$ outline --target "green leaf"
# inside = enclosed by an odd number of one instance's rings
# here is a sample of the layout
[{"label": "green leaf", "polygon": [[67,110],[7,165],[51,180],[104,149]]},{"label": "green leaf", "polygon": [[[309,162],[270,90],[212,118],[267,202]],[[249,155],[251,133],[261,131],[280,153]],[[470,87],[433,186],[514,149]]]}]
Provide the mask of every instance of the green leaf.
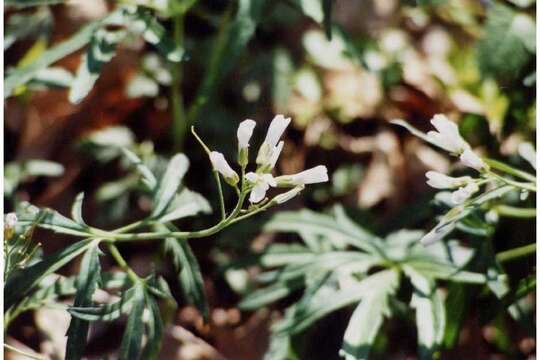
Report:
[{"label": "green leaf", "polygon": [[142,175],[142,179],[143,183],[147,186],[149,190],[154,190],[157,185],[157,180],[152,172],[135,153],[125,148],[121,148],[122,151],[126,157],[132,164],[136,166],[137,171]]},{"label": "green leaf", "polygon": [[[100,279],[100,269],[99,255],[100,251],[97,244],[86,252],[82,260],[80,271],[77,280],[77,293],[74,302],[74,307],[87,307],[92,305],[92,296],[97,287],[98,282]],[[67,332],[66,359],[81,359],[85,349],[89,326],[89,322],[76,318],[72,318]]]},{"label": "green leaf", "polygon": [[380,243],[380,239],[354,224],[342,213],[338,210],[335,218],[307,210],[292,212],[282,212],[272,217],[270,221],[265,224],[264,230],[269,231],[273,231],[292,232],[300,234],[307,234],[321,236],[327,238],[336,248],[341,249],[348,245],[352,245],[368,252],[378,252]]},{"label": "green leaf", "polygon": [[443,263],[438,263],[431,260],[412,260],[412,259],[406,262],[410,266],[415,270],[421,274],[429,278],[434,278],[459,282],[483,284],[487,282],[486,276],[483,274],[466,271],[462,270],[458,267]]},{"label": "green leaf", "polygon": [[89,93],[98,77],[104,64],[110,61],[115,55],[117,44],[125,38],[126,32],[122,30],[114,31],[109,31],[103,28],[98,28],[92,36],[89,47],[77,71],[69,93],[69,100],[73,103],[79,103]]},{"label": "green leaf", "polygon": [[130,31],[142,35],[145,40],[156,47],[169,61],[176,62],[180,62],[184,56],[184,48],[176,45],[176,44],[167,34],[165,28],[161,25],[153,14],[145,9],[138,7],[135,11],[127,10],[129,15],[132,19],[127,24]]},{"label": "green leaf", "polygon": [[15,88],[25,84],[35,76],[37,72],[48,67],[57,61],[78,50],[87,44],[96,30],[101,24],[100,20],[89,23],[86,25],[70,38],[52,47],[43,53],[31,63],[15,70],[9,73],[4,82],[4,97],[6,98],[12,95]]},{"label": "green leaf", "polygon": [[134,288],[137,289],[133,299],[134,303],[130,311],[127,323],[121,345],[119,358],[122,360],[131,360],[140,358],[140,351],[144,329],[143,316],[145,305],[145,299],[144,290],[138,285]]},{"label": "green leaf", "polygon": [[163,335],[163,325],[158,305],[150,296],[146,296],[146,303],[149,310],[149,317],[147,325],[147,342],[142,352],[141,359],[150,359],[148,360],[156,359],[159,354],[159,351],[161,346],[161,342]]},{"label": "green leaf", "polygon": [[469,304],[468,297],[467,299],[468,292],[464,284],[457,283],[452,283],[449,287],[445,305],[447,322],[443,341],[445,349],[451,349],[455,347],[460,335],[462,325],[468,310]]},{"label": "green leaf", "polygon": [[395,292],[399,282],[399,277],[397,272],[389,273],[386,278],[373,288],[367,292],[353,313],[345,333],[342,346],[339,354],[347,360],[363,359],[367,359],[369,354],[370,349],[383,322],[385,316],[389,316],[390,310],[388,304],[388,297]]},{"label": "green leaf", "polygon": [[183,153],[176,154],[170,161],[157,189],[154,199],[154,205],[151,217],[156,218],[163,214],[173,199],[189,166],[189,160]]},{"label": "green leaf", "polygon": [[304,286],[304,278],[294,278],[294,279],[283,281],[255,291],[251,293],[238,304],[239,308],[245,310],[251,310],[259,308],[269,304],[285,297]]},{"label": "green leaf", "polygon": [[144,295],[144,289],[138,284],[123,292],[120,300],[113,303],[95,307],[71,307],[67,310],[71,315],[77,318],[88,321],[111,321],[117,319],[122,315],[133,311],[132,309],[138,301],[139,302]]},{"label": "green leaf", "polygon": [[383,270],[372,275],[354,284],[342,289],[336,289],[332,286],[328,285],[323,286],[301,307],[292,312],[288,311],[288,315],[283,322],[278,325],[275,330],[279,332],[294,334],[302,331],[316,321],[330,313],[349,305],[359,301],[375,289],[390,283],[394,283],[398,277],[398,273],[393,270]]},{"label": "green leaf", "polygon": [[71,215],[74,220],[79,224],[83,226],[87,226],[82,216],[82,208],[84,197],[84,193],[82,192],[77,195],[75,200],[72,206]]},{"label": "green leaf", "polygon": [[[48,278],[44,278],[41,282],[38,289],[30,295],[24,298],[24,300],[17,305],[17,312],[19,313],[44,306],[45,304],[50,303],[59,298],[74,295],[77,291],[76,282],[78,277],[74,276],[70,277],[59,277],[56,275],[49,275],[55,277],[54,283],[51,284]],[[126,273],[117,272],[112,273],[101,273],[101,287],[105,289],[110,289],[121,288],[130,283]]]},{"label": "green leaf", "polygon": [[69,246],[60,251],[55,253],[32,265],[21,270],[15,272],[7,280],[4,289],[5,298],[4,299],[4,305],[5,309],[9,309],[21,297],[29,292],[46,276],[56,271],[92,246],[97,246],[99,239],[86,239]]},{"label": "green leaf", "polygon": [[33,223],[38,220],[38,226],[47,229],[53,230],[54,232],[68,234],[78,236],[88,236],[88,227],[81,225],[51,209],[41,209],[26,202],[20,204],[17,213],[19,220],[21,224]]},{"label": "green leaf", "polygon": [[442,342],[445,333],[446,315],[444,305],[441,294],[436,290],[435,282],[431,279],[410,268],[406,268],[405,272],[410,278],[412,283],[415,288],[411,301],[411,306],[416,309],[416,323],[418,331],[419,358],[424,359],[432,359],[435,353]]},{"label": "green leaf", "polygon": [[[205,320],[208,319],[209,311],[204,286],[204,282],[200,268],[196,258],[192,252],[190,247],[186,239],[166,238],[164,242],[164,251],[171,259],[184,294],[189,302],[198,308]],[[174,231],[177,229],[171,224],[166,226],[162,225],[155,226],[159,230],[170,230]]]},{"label": "green leaf", "polygon": [[484,36],[480,41],[478,45],[478,59],[481,70],[486,76],[491,76],[503,80],[516,78],[532,58],[535,51],[535,38],[536,30],[535,21],[527,14],[514,11],[511,7],[497,3],[492,5],[487,15],[487,20],[484,29]]},{"label": "green leaf", "polygon": [[204,197],[198,193],[185,188],[183,188],[179,194],[176,194],[168,206],[164,214],[159,219],[161,223],[170,222],[182,218],[196,215],[200,213],[211,213],[211,208],[209,202]]}]

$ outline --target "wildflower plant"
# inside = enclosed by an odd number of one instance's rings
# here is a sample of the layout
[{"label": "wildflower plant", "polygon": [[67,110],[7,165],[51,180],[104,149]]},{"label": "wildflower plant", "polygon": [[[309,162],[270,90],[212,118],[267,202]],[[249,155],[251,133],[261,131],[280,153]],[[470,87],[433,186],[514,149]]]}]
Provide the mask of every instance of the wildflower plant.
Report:
[{"label": "wildflower plant", "polygon": [[[158,304],[164,301],[168,304],[176,304],[163,277],[155,273],[145,277],[135,274],[117,247],[122,243],[150,240],[161,240],[166,253],[172,262],[187,300],[195,305],[207,320],[208,311],[201,271],[186,240],[211,236],[225,228],[296,196],[307,184],[328,181],[326,167],[322,166],[294,175],[275,177],[271,174],[285,142],[279,140],[291,120],[278,114],[271,123],[265,140],[258,151],[256,171],[245,173],[249,163],[249,142],[255,126],[253,119],[241,123],[238,130],[238,163],[240,167],[240,176],[229,164],[222,153],[209,150],[192,127],[192,132],[207,153],[213,169],[220,199],[220,220],[213,226],[201,230],[181,231],[173,224],[175,220],[207,211],[204,201],[182,185],[182,180],[189,167],[189,159],[182,153],[173,156],[160,176],[143,162],[136,154],[125,148],[121,150],[138,175],[145,193],[152,197],[152,208],[149,215],[138,221],[114,230],[99,229],[86,223],[83,217],[84,194],[79,194],[73,204],[70,219],[51,209],[41,209],[28,203],[21,203],[16,214],[9,214],[5,220],[5,265],[5,327],[20,313],[52,302],[61,297],[74,296],[74,304],[65,308],[72,316],[67,335],[66,359],[79,359],[83,355],[90,323],[96,321],[113,321],[126,314],[128,319],[119,354],[121,359],[154,358],[158,355],[163,331],[163,319]],[[83,239],[49,256],[34,258],[36,246],[32,245],[31,235],[35,226]],[[82,255],[79,275],[58,278],[54,286],[50,287],[50,278],[58,269]],[[231,211],[225,207],[221,178],[237,192],[237,203]],[[102,272],[100,262],[106,248],[120,268],[120,272]],[[117,296],[118,301],[102,305],[94,303],[93,296],[98,288]],[[281,187],[289,190],[270,198],[266,197],[269,187]],[[248,194],[250,205],[245,205]],[[143,332],[147,340],[143,345]]]},{"label": "wildflower plant", "polygon": [[[451,208],[431,231],[423,237],[422,242],[426,245],[444,238],[457,227],[460,222],[475,211],[481,209],[489,216],[503,216],[536,217],[536,209],[519,206],[511,206],[504,204],[504,196],[512,192],[518,192],[521,202],[527,199],[530,193],[536,193],[536,176],[530,173],[510,166],[496,160],[480,157],[461,136],[457,125],[442,114],[434,115],[431,123],[437,131],[422,132],[402,120],[394,120],[393,123],[404,127],[416,136],[431,144],[448,152],[452,155],[458,157],[462,165],[474,170],[475,176],[452,177],[433,171],[427,171],[426,176],[428,185],[437,189],[452,191],[449,198],[443,194],[439,198],[444,200]],[[531,144],[523,143],[520,147],[520,154],[536,171],[535,156],[535,151]]]}]

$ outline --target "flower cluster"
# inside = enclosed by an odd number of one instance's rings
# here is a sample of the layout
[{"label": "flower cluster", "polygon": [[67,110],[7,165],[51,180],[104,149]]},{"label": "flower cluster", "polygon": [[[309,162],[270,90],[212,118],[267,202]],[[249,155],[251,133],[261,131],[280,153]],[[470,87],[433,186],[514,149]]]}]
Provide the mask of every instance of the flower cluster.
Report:
[{"label": "flower cluster", "polygon": [[[491,160],[484,160],[478,156],[461,136],[457,125],[442,114],[437,114],[430,120],[435,130],[424,133],[401,120],[394,120],[393,123],[404,127],[417,136],[459,158],[462,164],[477,171],[480,175],[476,177],[467,176],[453,177],[434,171],[427,171],[426,176],[428,185],[434,188],[453,191],[450,199],[453,206],[451,210],[441,218],[438,224],[427,234],[420,241],[426,245],[441,239],[450,233],[456,226],[458,222],[469,214],[471,209],[479,207],[485,202],[500,196],[512,189],[517,189],[524,198],[531,191],[536,191],[535,182],[535,177],[522,171],[513,169],[507,165]],[[526,143],[519,146],[519,154],[534,167],[536,166],[534,146]],[[490,192],[490,196],[474,195],[479,192],[482,185],[487,185],[484,194]],[[509,175],[529,182],[516,181],[507,177]]]},{"label": "flower cluster", "polygon": [[[244,179],[250,192],[249,201],[254,205],[264,200],[270,187],[276,187],[293,188],[289,191],[276,196],[273,201],[278,204],[287,201],[295,196],[308,184],[320,183],[328,181],[327,168],[323,164],[296,174],[274,177],[272,173],[285,143],[280,139],[290,122],[291,118],[286,118],[282,115],[276,115],[272,121],[269,127],[265,138],[259,149],[256,159],[257,167],[255,171],[245,173]],[[244,173],[249,161],[249,143],[256,125],[255,121],[248,119],[241,122],[237,130],[238,146],[238,156],[237,161]],[[240,178],[237,172],[232,169],[222,153],[212,151],[209,156],[214,169],[222,175],[226,182],[236,188]]]},{"label": "flower cluster", "polygon": [[[473,151],[468,143],[461,136],[457,125],[442,114],[437,114],[431,120],[431,124],[435,127],[436,131],[430,131],[426,134],[421,133],[414,128],[414,132],[409,125],[399,120],[394,121],[394,123],[404,126],[420,137],[432,144],[447,151],[453,155],[458,156],[462,164],[481,172],[489,168],[487,164]],[[456,190],[452,194],[452,202],[457,205],[462,204],[479,190],[480,179],[474,179],[468,176],[454,178],[435,171],[426,172],[427,184],[436,189],[452,189]]]}]

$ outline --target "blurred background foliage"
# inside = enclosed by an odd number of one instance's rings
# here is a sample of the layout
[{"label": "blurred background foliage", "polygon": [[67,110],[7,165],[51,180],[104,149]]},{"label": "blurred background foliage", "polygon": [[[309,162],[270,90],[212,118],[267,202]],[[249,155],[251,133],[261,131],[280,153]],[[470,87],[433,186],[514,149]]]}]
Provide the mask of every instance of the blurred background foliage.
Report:
[{"label": "blurred background foliage", "polygon": [[[234,0],[144,0],[68,2],[45,0],[5,0],[5,184],[4,202],[7,212],[21,199],[67,212],[74,196],[82,190],[87,194],[87,222],[111,228],[134,220],[149,207],[148,199],[136,195],[138,180],[128,173],[118,148],[127,147],[158,170],[175,151],[185,151],[193,164],[185,180],[188,187],[204,195],[211,204],[218,204],[206,157],[186,130],[193,124],[209,145],[235,157],[235,132],[239,121],[250,117],[262,125],[281,112],[294,118],[278,168],[278,173],[293,173],[320,163],[328,165],[331,182],[311,188],[286,206],[292,209],[306,207],[322,212],[340,203],[355,222],[381,237],[403,228],[427,228],[437,212],[423,174],[430,169],[447,173],[456,170],[446,156],[388,123],[395,118],[405,119],[423,131],[430,128],[429,118],[440,112],[459,122],[461,133],[479,152],[523,167],[527,165],[517,155],[517,145],[524,141],[535,142],[536,122],[536,25],[534,0],[362,0]],[[215,237],[191,242],[200,262],[210,303],[210,323],[205,325],[194,306],[180,306],[172,321],[162,353],[164,358],[193,359],[260,359],[268,346],[269,324],[292,299],[252,312],[239,311],[237,303],[253,287],[259,266],[240,269],[231,266],[231,261],[252,256],[276,241],[295,241],[294,235],[260,233],[270,215],[240,224]],[[535,351],[534,329],[521,326],[502,312],[493,310],[494,298],[474,288],[452,284],[445,288],[447,299],[464,308],[453,344],[447,351],[449,358],[505,356],[524,359]],[[60,311],[43,308],[19,318],[7,338],[19,346],[14,338],[44,353],[60,355],[69,318]],[[352,309],[336,312],[295,340],[293,359],[338,359],[338,350]],[[375,342],[375,357],[404,358],[416,355],[416,335],[411,323],[397,318]],[[490,235],[495,252],[533,241],[535,233],[534,221],[503,219]],[[151,273],[157,244],[139,243],[122,247],[137,272]],[[90,333],[90,356],[99,357],[117,347],[116,327],[103,324]],[[530,258],[505,267],[512,285],[532,272],[534,261]],[[69,240],[37,231],[45,255],[66,245]],[[179,224],[194,229],[213,223],[215,214]],[[484,239],[469,234],[462,239],[479,249]],[[136,12],[120,12],[121,5],[135,6]],[[263,126],[257,126],[254,142],[261,140]],[[534,311],[533,297],[526,297],[530,311]],[[61,272],[71,274],[77,267],[72,265]],[[170,289],[182,301],[181,289]],[[155,264],[160,270],[167,271],[167,264]]]}]

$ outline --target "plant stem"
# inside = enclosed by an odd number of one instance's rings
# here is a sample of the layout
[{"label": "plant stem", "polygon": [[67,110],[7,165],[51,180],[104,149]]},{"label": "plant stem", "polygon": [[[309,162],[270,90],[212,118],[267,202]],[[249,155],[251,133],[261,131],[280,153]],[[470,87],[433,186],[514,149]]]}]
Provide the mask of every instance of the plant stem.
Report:
[{"label": "plant stem", "polygon": [[536,177],[533,175],[521,170],[512,167],[504,163],[491,159],[485,158],[484,161],[491,167],[500,171],[502,171],[510,175],[532,182],[536,182]]},{"label": "plant stem", "polygon": [[536,208],[519,208],[511,206],[505,205],[499,205],[494,208],[494,209],[499,215],[511,217],[528,218],[532,218],[536,217]]},{"label": "plant stem", "polygon": [[497,179],[509,185],[511,185],[517,188],[518,188],[529,191],[536,192],[536,186],[532,183],[527,183],[519,182],[506,178],[491,171],[486,172],[491,175]]},{"label": "plant stem", "polygon": [[115,245],[111,243],[108,243],[107,245],[111,254],[118,264],[128,275],[134,283],[139,283],[141,280],[137,274],[130,268],[128,264],[122,256]]},{"label": "plant stem", "polygon": [[527,245],[508,250],[501,252],[496,255],[497,260],[502,263],[507,262],[518,259],[522,257],[528,256],[536,252],[536,242],[531,244]]},{"label": "plant stem", "polygon": [[[171,93],[170,100],[172,108],[172,130],[173,142],[175,150],[178,151],[182,150],[185,137],[188,127],[187,119],[185,113],[181,86],[182,82],[182,62],[178,63],[171,63],[172,77]],[[177,46],[182,46],[184,41],[184,14],[178,14],[174,19],[174,32],[173,37]]]}]

